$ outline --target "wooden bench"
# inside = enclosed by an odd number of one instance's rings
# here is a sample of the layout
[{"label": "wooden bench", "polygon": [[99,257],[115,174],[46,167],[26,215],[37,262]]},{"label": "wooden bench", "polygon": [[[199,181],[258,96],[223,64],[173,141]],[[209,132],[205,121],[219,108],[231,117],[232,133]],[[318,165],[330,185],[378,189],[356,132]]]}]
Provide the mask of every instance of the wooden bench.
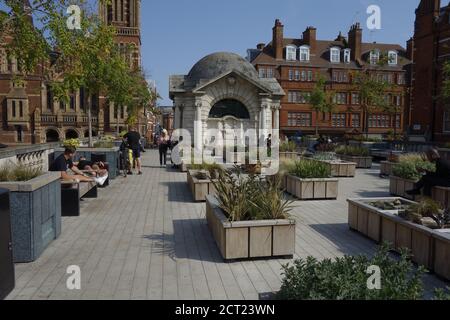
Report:
[{"label": "wooden bench", "polygon": [[95,182],[83,182],[61,181],[61,198],[62,216],[69,217],[80,216],[80,202],[82,198],[97,198],[98,194],[97,186]]}]

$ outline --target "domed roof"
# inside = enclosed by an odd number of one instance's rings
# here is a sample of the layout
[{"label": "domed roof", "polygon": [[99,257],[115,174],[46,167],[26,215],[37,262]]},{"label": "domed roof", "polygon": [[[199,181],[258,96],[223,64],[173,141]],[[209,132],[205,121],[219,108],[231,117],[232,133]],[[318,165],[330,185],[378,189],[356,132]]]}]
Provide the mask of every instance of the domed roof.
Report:
[{"label": "domed roof", "polygon": [[213,79],[227,72],[234,70],[238,71],[252,78],[258,78],[258,73],[252,64],[238,54],[226,52],[217,52],[209,55],[203,58],[195,64],[188,74],[188,79],[192,81],[207,80]]}]

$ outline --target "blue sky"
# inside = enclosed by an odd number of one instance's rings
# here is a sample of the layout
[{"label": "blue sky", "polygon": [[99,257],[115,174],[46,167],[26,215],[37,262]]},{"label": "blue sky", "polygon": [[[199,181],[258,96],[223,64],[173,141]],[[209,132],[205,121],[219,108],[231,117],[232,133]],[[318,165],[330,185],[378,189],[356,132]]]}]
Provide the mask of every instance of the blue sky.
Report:
[{"label": "blue sky", "polygon": [[[207,54],[219,51],[229,51],[245,56],[247,48],[254,48],[258,42],[268,43],[271,39],[274,20],[278,18],[285,24],[285,37],[300,37],[305,28],[310,25],[315,26],[318,30],[318,39],[334,39],[340,30],[346,35],[351,24],[359,21],[364,29],[364,41],[373,42],[398,43],[406,47],[406,41],[413,35],[415,12],[420,0],[346,0],[342,1],[330,0],[205,0],[142,0],[142,47],[143,64],[148,78],[155,79],[161,97],[160,105],[172,105],[171,101],[168,97],[168,79],[170,74],[187,74],[194,63]],[[366,21],[369,15],[365,13],[368,6],[374,4],[381,7],[382,30],[369,31],[366,26]]]}]

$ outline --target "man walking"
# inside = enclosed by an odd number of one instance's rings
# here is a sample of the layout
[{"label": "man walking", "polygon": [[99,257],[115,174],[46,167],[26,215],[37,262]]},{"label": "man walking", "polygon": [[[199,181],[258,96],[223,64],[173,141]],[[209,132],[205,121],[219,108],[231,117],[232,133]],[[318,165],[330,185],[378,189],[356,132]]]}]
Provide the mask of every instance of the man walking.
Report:
[{"label": "man walking", "polygon": [[140,159],[141,153],[141,146],[140,141],[141,137],[139,133],[137,132],[135,127],[130,128],[132,129],[123,137],[126,139],[129,146],[132,151],[134,161],[136,162],[136,166],[138,170],[138,175],[142,175],[141,168],[141,163]]}]

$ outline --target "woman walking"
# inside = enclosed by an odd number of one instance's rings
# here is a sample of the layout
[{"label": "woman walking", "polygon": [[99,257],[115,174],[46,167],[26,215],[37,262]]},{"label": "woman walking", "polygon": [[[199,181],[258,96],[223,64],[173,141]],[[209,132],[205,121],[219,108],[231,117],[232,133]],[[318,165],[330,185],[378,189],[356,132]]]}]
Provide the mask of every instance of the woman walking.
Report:
[{"label": "woman walking", "polygon": [[167,166],[166,165],[167,155],[168,149],[170,145],[170,141],[167,130],[165,129],[163,130],[158,142],[160,159],[160,163],[161,167]]}]

